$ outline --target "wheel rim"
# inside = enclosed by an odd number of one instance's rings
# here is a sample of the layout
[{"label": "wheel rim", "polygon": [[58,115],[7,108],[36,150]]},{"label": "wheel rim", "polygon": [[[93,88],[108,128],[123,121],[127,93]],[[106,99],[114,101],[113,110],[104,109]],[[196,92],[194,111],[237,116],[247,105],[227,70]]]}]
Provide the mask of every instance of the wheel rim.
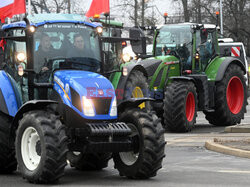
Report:
[{"label": "wheel rim", "polygon": [[230,79],[230,80],[227,87],[227,94],[226,92],[227,103],[230,111],[234,114],[236,114],[240,112],[242,108],[244,100],[244,89],[241,80],[236,76],[235,76]]},{"label": "wheel rim", "polygon": [[191,92],[189,92],[186,99],[186,117],[189,122],[191,122],[193,119],[195,112],[195,98],[193,93]]},{"label": "wheel rim", "polygon": [[[134,164],[138,159],[139,155],[139,149],[136,151],[124,152],[120,152],[119,154],[120,158],[125,165],[130,166]],[[132,124],[128,124],[129,127],[131,128],[132,132],[130,136],[130,138],[135,140],[136,138],[138,139],[137,143],[139,144],[139,133],[136,127]]]},{"label": "wheel rim", "polygon": [[27,169],[31,170],[31,171],[35,170],[38,166],[40,162],[41,156],[41,151],[40,138],[36,129],[32,127],[28,127],[24,132],[22,136],[21,145],[21,153],[23,161]]},{"label": "wheel rim", "polygon": [[[137,88],[136,86],[132,92],[132,97],[135,98],[143,98],[144,96],[143,92],[141,88],[137,86]],[[144,102],[140,104],[139,107],[140,108],[142,109],[145,108],[145,102]]]}]

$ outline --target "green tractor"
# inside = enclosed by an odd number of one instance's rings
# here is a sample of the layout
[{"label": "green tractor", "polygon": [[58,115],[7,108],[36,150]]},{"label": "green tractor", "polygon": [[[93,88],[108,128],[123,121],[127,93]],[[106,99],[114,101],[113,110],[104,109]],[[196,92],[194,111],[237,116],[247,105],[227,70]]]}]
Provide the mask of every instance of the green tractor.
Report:
[{"label": "green tractor", "polygon": [[[238,58],[225,56],[221,55],[218,43],[217,28],[215,25],[205,24],[206,25],[198,24],[185,23],[177,24],[165,25],[155,30],[154,40],[154,44],[146,46],[146,38],[144,34],[133,28],[131,36],[139,40],[131,40],[132,48],[139,58],[138,60],[121,63],[116,66],[109,66],[109,71],[116,68],[120,69],[120,72],[115,72],[111,74],[109,78],[119,94],[121,100],[127,97],[141,97],[149,95],[156,100],[151,102],[153,109],[157,111],[158,115],[163,118],[165,129],[175,132],[185,132],[189,131],[193,128],[196,121],[197,111],[203,111],[209,123],[218,126],[223,126],[234,125],[241,122],[246,111],[247,100],[246,77],[246,68],[245,63]],[[150,55],[147,55],[147,48],[153,49]],[[145,102],[139,107],[146,108]]]},{"label": "green tractor", "polygon": [[[184,132],[189,131],[193,128],[196,121],[197,111],[203,111],[209,123],[218,126],[223,126],[234,125],[241,122],[246,111],[247,99],[246,77],[245,79],[246,69],[245,64],[238,58],[221,56],[218,43],[217,28],[215,25],[205,24],[197,24],[185,23],[183,24],[165,25],[155,31],[152,57],[146,59],[139,62],[147,71],[149,87],[153,94],[152,97],[158,101],[154,103],[154,108],[161,114],[164,120],[164,124],[165,128],[175,132]],[[154,63],[155,60],[159,60],[158,62]]]}]

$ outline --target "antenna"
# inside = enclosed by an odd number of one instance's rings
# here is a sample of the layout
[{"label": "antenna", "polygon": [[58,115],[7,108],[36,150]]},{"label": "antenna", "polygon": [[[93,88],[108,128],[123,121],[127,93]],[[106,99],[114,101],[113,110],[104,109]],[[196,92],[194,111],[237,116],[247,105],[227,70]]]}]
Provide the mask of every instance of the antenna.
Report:
[{"label": "antenna", "polygon": [[167,24],[167,20],[168,14],[166,11],[163,16],[165,20],[165,23],[163,24]]}]

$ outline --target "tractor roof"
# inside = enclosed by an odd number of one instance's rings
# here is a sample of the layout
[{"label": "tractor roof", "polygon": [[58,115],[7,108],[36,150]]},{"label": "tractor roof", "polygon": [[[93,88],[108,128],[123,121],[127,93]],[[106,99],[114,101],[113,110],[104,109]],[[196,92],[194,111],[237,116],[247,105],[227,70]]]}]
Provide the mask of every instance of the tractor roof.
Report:
[{"label": "tractor roof", "polygon": [[200,24],[188,22],[184,22],[184,23],[171,24],[159,25],[156,27],[159,29],[166,26],[178,26],[176,27],[181,26],[186,26],[199,25],[203,25],[203,28],[208,29],[219,29],[219,27],[213,24]]},{"label": "tractor roof", "polygon": [[[88,22],[86,21],[86,17],[81,15],[75,14],[57,14],[51,13],[53,14],[36,14],[27,16],[27,17],[30,22],[30,24],[37,27],[45,24],[56,23],[74,23],[83,24],[96,28],[97,26],[101,26],[101,24],[99,23],[94,23]],[[24,21],[18,21],[20,22],[15,22],[8,24],[3,25],[2,28],[4,30],[12,28],[25,28],[26,26],[26,22]]]},{"label": "tractor roof", "polygon": [[189,27],[195,23],[184,22],[186,23],[177,23],[171,24],[157,25],[157,29],[160,29],[164,27],[172,26],[177,27],[181,27],[185,26]]}]

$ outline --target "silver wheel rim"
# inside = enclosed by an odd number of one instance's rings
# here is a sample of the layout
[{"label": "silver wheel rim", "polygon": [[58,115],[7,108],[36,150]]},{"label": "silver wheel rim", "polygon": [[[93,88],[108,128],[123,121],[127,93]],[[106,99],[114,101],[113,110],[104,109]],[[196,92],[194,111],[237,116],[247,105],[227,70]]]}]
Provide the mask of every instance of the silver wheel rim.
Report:
[{"label": "silver wheel rim", "polygon": [[[134,164],[138,159],[139,155],[139,152],[136,153],[132,151],[128,152],[120,152],[119,155],[121,160],[125,165],[130,166]],[[131,137],[136,136],[138,136],[139,133],[135,126],[132,124],[128,124],[128,125],[131,129],[132,130],[132,134],[130,135]]]},{"label": "silver wheel rim", "polygon": [[32,127],[28,127],[24,132],[22,136],[21,145],[21,153],[23,161],[27,169],[31,170],[31,171],[35,170],[38,166],[40,162],[41,158],[42,157],[38,155],[36,148],[37,144],[40,140],[40,138],[36,129]]},{"label": "silver wheel rim", "polygon": [[79,156],[81,153],[82,152],[74,151],[72,152],[74,156]]},{"label": "silver wheel rim", "polygon": [[137,160],[139,156],[139,153],[135,153],[132,151],[130,152],[120,152],[119,154],[121,159],[124,164],[130,166],[134,164]]}]

